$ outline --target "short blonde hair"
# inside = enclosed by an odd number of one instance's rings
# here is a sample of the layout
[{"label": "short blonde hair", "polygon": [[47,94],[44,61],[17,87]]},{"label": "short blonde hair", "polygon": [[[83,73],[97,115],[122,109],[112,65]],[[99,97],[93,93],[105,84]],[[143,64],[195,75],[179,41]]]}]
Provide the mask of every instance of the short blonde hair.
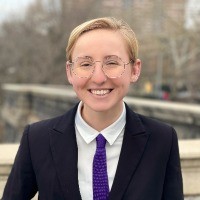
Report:
[{"label": "short blonde hair", "polygon": [[76,43],[76,42],[81,35],[89,31],[91,31],[97,29],[104,29],[108,30],[119,31],[124,39],[127,45],[127,47],[130,59],[134,61],[137,59],[138,55],[138,42],[137,40],[134,32],[127,23],[122,20],[117,20],[116,18],[110,17],[104,17],[102,18],[98,18],[91,20],[85,22],[76,27],[71,33],[69,37],[68,44],[66,50],[66,54],[67,60],[71,61],[73,49]]}]

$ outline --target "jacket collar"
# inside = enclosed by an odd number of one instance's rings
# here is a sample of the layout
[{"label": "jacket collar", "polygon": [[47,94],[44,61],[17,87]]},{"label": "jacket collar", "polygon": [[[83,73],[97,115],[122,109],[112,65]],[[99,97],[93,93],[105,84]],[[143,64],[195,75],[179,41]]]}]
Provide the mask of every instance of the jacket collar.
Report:
[{"label": "jacket collar", "polygon": [[73,109],[70,110],[65,114],[63,116],[59,117],[52,130],[50,136],[50,145],[54,162],[60,183],[65,199],[72,199],[81,200],[81,197],[79,189],[78,180],[78,170],[77,168],[78,154],[76,138],[75,130],[74,125],[74,121],[77,108],[77,104]]},{"label": "jacket collar", "polygon": [[[78,154],[74,124],[75,116],[78,105],[77,105],[69,111],[58,119],[51,133],[50,138],[50,144],[52,152],[53,158],[64,195],[66,199],[74,199],[81,200],[81,197],[78,184],[78,170],[77,168]],[[145,150],[146,145],[150,134],[146,131],[144,126],[138,114],[134,113],[126,104],[126,123],[124,136],[120,155],[116,173],[114,180],[113,185],[110,192],[109,199],[110,200],[122,199],[128,185],[135,172]]]},{"label": "jacket collar", "polygon": [[148,141],[150,133],[146,132],[145,128],[138,114],[134,113],[126,104],[126,109],[127,113],[126,118],[126,123],[123,141],[120,155],[116,173],[113,184],[109,196],[109,200],[111,200],[122,199],[131,180],[134,176],[134,174],[139,164],[145,150],[146,145]]}]

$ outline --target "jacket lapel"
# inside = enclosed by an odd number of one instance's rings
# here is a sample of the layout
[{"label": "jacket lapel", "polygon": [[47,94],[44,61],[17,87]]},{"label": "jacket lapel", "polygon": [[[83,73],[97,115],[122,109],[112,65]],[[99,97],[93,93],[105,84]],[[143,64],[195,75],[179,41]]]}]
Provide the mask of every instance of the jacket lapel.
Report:
[{"label": "jacket lapel", "polygon": [[50,135],[50,143],[53,159],[57,172],[58,176],[65,199],[72,199],[81,200],[81,197],[78,184],[78,174],[77,165],[78,155],[76,139],[74,124],[74,120],[77,108],[78,107],[75,107],[60,118],[60,119],[54,127]]},{"label": "jacket lapel", "polygon": [[126,106],[127,115],[126,116],[126,124],[123,142],[118,164],[117,169],[112,188],[111,189],[109,196],[109,200],[115,200],[122,199],[128,185],[133,176],[136,169],[141,159],[147,143],[149,137],[149,133],[145,132],[144,126],[143,126],[141,121],[139,118],[139,116],[132,111]]},{"label": "jacket lapel", "polygon": [[[65,199],[72,199],[81,200],[78,182],[78,170],[77,168],[78,154],[75,131],[74,122],[77,106],[60,118],[52,130],[50,134],[50,144],[52,155],[54,161],[58,176],[59,181],[61,185]],[[138,115],[134,113],[131,109],[126,106],[126,110],[127,114],[126,119],[126,124],[123,142],[118,165],[112,188],[109,196],[109,200],[113,200],[122,199],[128,185],[133,176],[136,169],[141,159],[150,134],[146,132]]]}]

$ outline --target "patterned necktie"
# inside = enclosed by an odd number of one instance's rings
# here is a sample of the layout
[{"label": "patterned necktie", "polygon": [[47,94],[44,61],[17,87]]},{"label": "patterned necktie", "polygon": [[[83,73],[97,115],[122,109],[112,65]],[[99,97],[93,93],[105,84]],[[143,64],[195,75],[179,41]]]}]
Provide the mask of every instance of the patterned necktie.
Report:
[{"label": "patterned necktie", "polygon": [[99,134],[96,139],[97,145],[96,152],[94,156],[93,165],[93,199],[96,200],[107,200],[108,198],[109,191],[108,178],[107,172],[106,155],[106,151],[105,147],[106,143],[106,139],[104,138],[102,134]]}]

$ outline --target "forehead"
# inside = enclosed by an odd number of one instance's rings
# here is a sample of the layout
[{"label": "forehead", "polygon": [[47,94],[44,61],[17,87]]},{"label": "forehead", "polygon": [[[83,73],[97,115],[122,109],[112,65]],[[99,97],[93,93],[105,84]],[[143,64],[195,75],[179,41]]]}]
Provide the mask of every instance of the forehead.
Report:
[{"label": "forehead", "polygon": [[74,45],[73,51],[72,52],[72,56],[85,56],[83,55],[93,56],[90,54],[94,54],[103,53],[109,55],[116,55],[120,56],[119,54],[125,51],[126,51],[127,54],[127,47],[125,39],[119,31],[103,29],[96,29],[84,33],[78,38]]},{"label": "forehead", "polygon": [[95,30],[90,30],[81,34],[78,38],[76,42],[82,39],[88,38],[93,39],[97,39],[100,35],[100,37],[102,40],[107,38],[110,37],[117,37],[119,39],[120,37],[120,40],[124,40],[123,36],[119,30],[105,29],[93,29]]}]

